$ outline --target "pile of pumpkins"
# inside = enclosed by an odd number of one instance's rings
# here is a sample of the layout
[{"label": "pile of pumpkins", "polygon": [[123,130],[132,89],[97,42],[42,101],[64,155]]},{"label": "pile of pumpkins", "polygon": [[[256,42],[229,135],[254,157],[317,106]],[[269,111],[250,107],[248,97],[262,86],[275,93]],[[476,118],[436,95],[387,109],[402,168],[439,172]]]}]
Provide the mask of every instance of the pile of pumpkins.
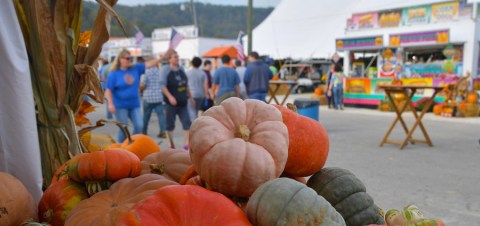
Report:
[{"label": "pile of pumpkins", "polygon": [[443,103],[436,104],[433,108],[433,113],[440,116],[447,117],[478,117],[480,112],[480,108],[478,104],[478,94],[474,91],[470,91],[465,95],[464,99],[458,102],[454,100],[449,100]]},{"label": "pile of pumpkins", "polygon": [[[12,178],[7,181],[0,173],[0,225],[70,225],[281,225],[355,225],[384,224],[384,215],[367,192],[364,184],[347,169],[324,167],[329,151],[329,142],[326,130],[318,121],[299,115],[289,109],[255,100],[242,100],[238,98],[230,98],[211,108],[193,122],[190,131],[190,151],[169,149],[161,151],[152,139],[144,135],[135,135],[121,144],[114,144],[104,150],[81,154],[74,157],[57,170],[51,184],[44,192],[37,209],[26,189]],[[1,215],[4,208],[11,215]],[[10,188],[1,185],[10,183]]]}]

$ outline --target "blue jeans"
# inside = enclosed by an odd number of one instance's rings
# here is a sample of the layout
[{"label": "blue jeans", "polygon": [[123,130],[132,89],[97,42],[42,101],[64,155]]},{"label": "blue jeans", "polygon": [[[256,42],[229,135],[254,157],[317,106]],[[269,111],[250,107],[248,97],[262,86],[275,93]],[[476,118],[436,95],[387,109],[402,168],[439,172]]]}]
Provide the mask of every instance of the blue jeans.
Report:
[{"label": "blue jeans", "polygon": [[[126,124],[128,123],[128,119],[130,119],[133,125],[134,131],[133,129],[133,134],[138,134],[142,132],[143,124],[142,116],[141,113],[140,108],[127,109],[123,108],[117,108],[115,114],[116,120],[119,122]],[[125,139],[124,135],[121,130],[120,130],[118,134],[118,142],[122,143]]]},{"label": "blue jeans", "polygon": [[248,94],[248,99],[255,99],[260,100],[265,102],[266,97],[267,93],[257,92],[258,93],[254,93]]},{"label": "blue jeans", "polygon": [[155,111],[157,115],[159,124],[160,132],[160,133],[165,132],[166,123],[165,116],[163,108],[163,103],[149,103],[145,101],[143,103],[143,114],[144,112],[143,119],[143,133],[147,135],[148,130],[148,126],[152,111]]},{"label": "blue jeans", "polygon": [[334,107],[335,109],[339,109],[343,108],[343,86],[341,85],[336,85],[338,86],[334,86],[332,92],[333,93]]}]

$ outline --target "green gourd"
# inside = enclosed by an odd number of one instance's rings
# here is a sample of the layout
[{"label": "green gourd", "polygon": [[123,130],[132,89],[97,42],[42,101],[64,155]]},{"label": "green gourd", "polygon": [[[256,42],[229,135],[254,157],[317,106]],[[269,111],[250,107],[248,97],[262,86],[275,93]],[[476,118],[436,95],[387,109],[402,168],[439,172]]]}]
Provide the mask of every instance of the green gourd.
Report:
[{"label": "green gourd", "polygon": [[346,225],[341,215],[322,197],[316,194],[316,192],[304,184],[288,178],[279,178],[269,181],[260,186],[252,195],[249,200],[246,207],[247,216],[252,224],[257,226],[304,225],[329,226],[339,226]]},{"label": "green gourd", "polygon": [[371,196],[367,193],[365,185],[353,174],[349,170],[333,167],[329,168],[324,168],[319,172],[313,175],[307,182],[307,186],[311,188],[326,199],[342,216],[348,226],[359,226],[373,224],[384,224],[384,221],[382,211],[375,205]]}]

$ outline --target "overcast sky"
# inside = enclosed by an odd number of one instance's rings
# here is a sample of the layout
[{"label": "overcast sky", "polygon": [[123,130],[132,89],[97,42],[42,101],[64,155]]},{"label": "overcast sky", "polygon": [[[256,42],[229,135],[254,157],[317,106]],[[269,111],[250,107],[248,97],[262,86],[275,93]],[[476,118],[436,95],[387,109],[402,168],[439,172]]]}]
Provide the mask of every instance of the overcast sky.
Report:
[{"label": "overcast sky", "polygon": [[[161,4],[176,3],[189,2],[189,0],[120,0],[116,3],[118,4],[127,5],[133,6],[141,4]],[[194,2],[198,2],[215,4],[228,5],[248,5],[248,0],[194,0]],[[282,0],[252,0],[253,2],[254,7],[275,7]]]}]

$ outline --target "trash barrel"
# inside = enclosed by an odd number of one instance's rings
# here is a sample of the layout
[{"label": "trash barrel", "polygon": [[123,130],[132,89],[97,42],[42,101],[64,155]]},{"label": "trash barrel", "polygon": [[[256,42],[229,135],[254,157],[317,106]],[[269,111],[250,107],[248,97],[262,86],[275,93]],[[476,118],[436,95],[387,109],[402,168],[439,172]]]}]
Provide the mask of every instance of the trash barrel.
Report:
[{"label": "trash barrel", "polygon": [[298,114],[311,118],[317,121],[319,120],[319,107],[320,103],[319,99],[300,98],[294,100],[294,104],[297,108],[297,110]]}]

